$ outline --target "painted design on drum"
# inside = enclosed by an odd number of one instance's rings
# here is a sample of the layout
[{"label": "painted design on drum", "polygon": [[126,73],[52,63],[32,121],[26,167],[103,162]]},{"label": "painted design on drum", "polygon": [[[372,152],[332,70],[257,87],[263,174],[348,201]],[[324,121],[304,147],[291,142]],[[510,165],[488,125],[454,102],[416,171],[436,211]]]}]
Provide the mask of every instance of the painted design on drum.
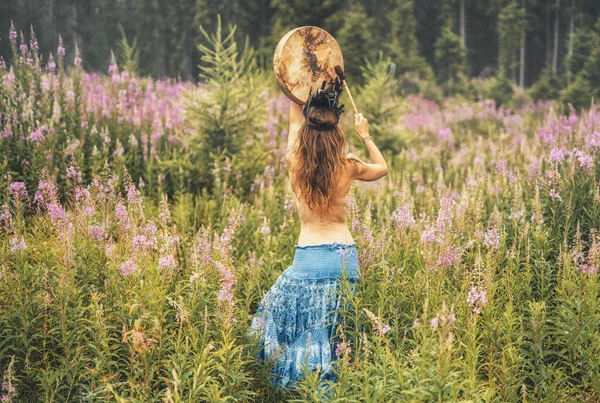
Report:
[{"label": "painted design on drum", "polygon": [[275,50],[273,62],[275,76],[282,92],[293,101],[303,106],[311,88],[315,89],[321,86],[322,82],[334,79],[336,75],[333,67],[338,64],[343,68],[343,58],[340,47],[332,36],[320,28],[312,26],[307,26],[294,29],[285,34],[279,42]]}]

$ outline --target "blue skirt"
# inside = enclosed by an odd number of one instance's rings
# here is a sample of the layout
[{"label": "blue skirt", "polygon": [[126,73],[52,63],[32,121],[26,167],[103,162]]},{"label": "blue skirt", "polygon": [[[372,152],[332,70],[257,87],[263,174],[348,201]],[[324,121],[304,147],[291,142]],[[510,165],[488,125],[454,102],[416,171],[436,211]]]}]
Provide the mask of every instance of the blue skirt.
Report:
[{"label": "blue skirt", "polygon": [[275,364],[271,380],[273,386],[285,388],[294,388],[296,382],[303,378],[303,371],[319,370],[321,380],[327,379],[337,381],[331,365],[336,358],[336,331],[339,315],[337,311],[341,306],[340,285],[338,281],[342,279],[345,270],[353,292],[360,279],[358,261],[355,244],[349,245],[333,243],[307,246],[296,246],[293,264],[282,273],[262,299],[252,320],[250,334],[258,337],[261,349],[258,358],[263,360],[274,358]]}]

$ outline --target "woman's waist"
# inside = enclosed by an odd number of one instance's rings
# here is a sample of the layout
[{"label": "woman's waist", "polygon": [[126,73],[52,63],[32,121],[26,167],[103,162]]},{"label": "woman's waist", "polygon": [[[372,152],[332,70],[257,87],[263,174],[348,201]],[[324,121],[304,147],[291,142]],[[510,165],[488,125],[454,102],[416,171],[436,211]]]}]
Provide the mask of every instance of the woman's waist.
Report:
[{"label": "woman's waist", "polygon": [[350,245],[355,243],[351,233],[346,223],[330,223],[326,225],[308,224],[302,223],[297,245],[310,245],[333,244],[346,244]]},{"label": "woman's waist", "polygon": [[341,276],[343,270],[347,270],[349,277],[358,277],[359,273],[359,265],[356,244],[332,243],[328,243],[308,245],[296,245],[295,250],[294,261],[287,271],[292,276],[300,278],[327,278]]}]

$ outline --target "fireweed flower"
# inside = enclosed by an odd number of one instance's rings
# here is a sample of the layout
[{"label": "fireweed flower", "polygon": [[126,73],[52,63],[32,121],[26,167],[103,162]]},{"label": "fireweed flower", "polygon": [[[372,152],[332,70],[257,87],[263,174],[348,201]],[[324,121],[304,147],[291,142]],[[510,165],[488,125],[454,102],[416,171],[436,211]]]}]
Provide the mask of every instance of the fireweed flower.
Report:
[{"label": "fireweed flower", "polygon": [[485,236],[484,245],[492,250],[497,249],[500,243],[500,236],[496,228],[491,228],[486,232]]},{"label": "fireweed flower", "polygon": [[128,185],[127,189],[127,193],[128,203],[132,204],[141,203],[143,202],[143,196],[141,196],[141,191],[137,190],[135,184],[132,183]]},{"label": "fireweed flower", "polygon": [[10,184],[9,189],[11,193],[15,199],[26,199],[28,198],[28,194],[26,188],[26,186],[24,182],[15,182]]},{"label": "fireweed flower", "polygon": [[137,235],[133,237],[132,242],[133,249],[137,251],[143,251],[146,247],[147,240],[145,236],[143,235]]},{"label": "fireweed flower", "polygon": [[593,169],[594,163],[593,157],[581,151],[576,148],[574,148],[572,152],[572,156],[576,157],[580,167],[588,171],[590,171]]},{"label": "fireweed flower", "polygon": [[584,274],[595,274],[597,271],[597,267],[594,266],[589,264],[582,264],[578,266],[579,270]]},{"label": "fireweed flower", "polygon": [[60,220],[61,221],[67,220],[67,215],[64,209],[61,204],[57,203],[52,203],[47,205],[48,213],[50,217],[53,224],[57,224]]},{"label": "fireweed flower", "polygon": [[10,249],[11,253],[15,253],[22,250],[26,250],[28,248],[27,247],[24,241],[24,237],[21,235],[16,235],[12,237],[9,240]]},{"label": "fireweed flower", "polygon": [[266,222],[261,228],[261,232],[263,235],[267,235],[271,233],[271,230],[268,224]]},{"label": "fireweed flower", "polygon": [[483,306],[485,306],[487,302],[486,297],[486,290],[478,287],[472,286],[469,292],[467,299],[467,304],[472,307],[475,314],[479,314]]},{"label": "fireweed flower", "polygon": [[560,201],[562,200],[562,199],[559,192],[557,192],[553,187],[549,192],[549,196]]},{"label": "fireweed flower", "polygon": [[2,224],[4,228],[8,228],[12,223],[12,215],[9,207],[8,204],[4,204],[0,212],[0,221]]},{"label": "fireweed flower", "polygon": [[55,62],[52,54],[50,54],[46,68],[49,72],[54,72],[56,69],[56,64]]},{"label": "fireweed flower", "polygon": [[82,182],[82,178],[81,173],[73,163],[71,163],[67,169],[66,171],[67,177],[71,180],[73,184],[81,184]]},{"label": "fireweed flower", "polygon": [[452,313],[450,314],[446,314],[448,315],[441,314],[431,319],[430,324],[432,328],[437,328],[439,325],[444,326],[447,324],[450,325],[454,325],[456,321],[456,316]]},{"label": "fireweed flower", "polygon": [[159,260],[159,268],[162,269],[166,269],[175,270],[177,269],[177,265],[175,259],[173,255],[168,255],[166,256],[161,256]]},{"label": "fireweed flower", "polygon": [[405,230],[409,227],[416,222],[412,214],[412,206],[409,204],[405,204],[397,207],[392,214],[391,219],[394,226],[401,229]]},{"label": "fireweed flower", "polygon": [[439,130],[438,134],[438,138],[441,140],[450,140],[452,135],[452,132],[450,128],[443,128]]},{"label": "fireweed flower", "polygon": [[550,152],[549,157],[551,161],[556,162],[562,162],[566,157],[570,155],[570,152],[564,147],[560,148],[554,147]]},{"label": "fireweed flower", "polygon": [[363,307],[363,309],[369,318],[371,319],[373,327],[377,330],[380,335],[383,336],[391,329],[389,325],[383,325],[382,320],[377,316],[366,308]]},{"label": "fireweed flower", "polygon": [[11,21],[11,26],[9,30],[9,38],[11,42],[16,42],[18,35],[16,30],[14,26]]},{"label": "fireweed flower", "polygon": [[131,260],[127,260],[119,266],[119,270],[122,276],[126,277],[132,274],[136,271],[136,268],[134,264]]},{"label": "fireweed flower", "polygon": [[446,269],[456,265],[460,262],[461,258],[461,250],[451,245],[448,245],[440,251],[439,257],[436,266],[440,268]]},{"label": "fireweed flower", "polygon": [[340,343],[336,346],[335,355],[338,356],[342,355],[342,354],[346,355],[350,353],[351,351],[351,347],[345,344],[347,343],[343,342],[341,343]]},{"label": "fireweed flower", "polygon": [[88,235],[89,235],[91,239],[98,242],[103,240],[105,236],[105,232],[103,228],[98,226],[89,226],[88,229]]},{"label": "fireweed flower", "polygon": [[127,210],[123,203],[119,202],[118,202],[115,207],[115,217],[120,226],[124,229],[127,230],[131,227],[131,225]]},{"label": "fireweed flower", "polygon": [[345,245],[340,245],[337,249],[336,251],[340,259],[345,263],[349,258],[355,254],[354,250],[350,248]]},{"label": "fireweed flower", "polygon": [[214,262],[217,269],[218,273],[221,278],[222,287],[219,293],[218,299],[222,301],[226,301],[229,305],[233,306],[233,287],[236,283],[236,279],[234,273],[223,263],[219,261]]}]

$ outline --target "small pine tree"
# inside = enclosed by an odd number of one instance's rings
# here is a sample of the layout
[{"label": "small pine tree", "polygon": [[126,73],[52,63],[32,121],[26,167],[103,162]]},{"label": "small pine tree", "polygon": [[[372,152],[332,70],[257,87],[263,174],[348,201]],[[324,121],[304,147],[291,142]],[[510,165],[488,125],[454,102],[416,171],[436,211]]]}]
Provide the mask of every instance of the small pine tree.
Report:
[{"label": "small pine tree", "polygon": [[414,13],[414,5],[413,0],[397,0],[397,4],[391,15],[391,42],[385,46],[385,50],[390,56],[397,66],[397,71],[400,75],[406,72],[413,72],[418,73],[421,79],[430,80],[434,78],[433,70],[420,54],[419,43],[416,36],[416,21]]},{"label": "small pine tree", "polygon": [[559,97],[562,84],[558,76],[552,73],[551,69],[544,69],[540,75],[538,79],[530,89],[530,95],[532,99],[537,100],[547,100],[556,99]]},{"label": "small pine tree", "polygon": [[585,45],[580,41],[576,41],[574,46],[579,46],[580,50],[589,49],[589,53],[583,57],[581,55],[569,59],[571,72],[576,72],[573,80],[561,95],[560,100],[566,105],[570,104],[578,110],[590,106],[592,99],[597,98],[600,94],[600,17],[593,30],[581,35],[579,39],[588,41]]},{"label": "small pine tree", "polygon": [[[188,140],[189,152],[184,153],[182,164],[190,171],[191,187],[198,191],[204,189],[212,192],[215,178],[212,170],[217,162],[227,158],[244,164],[243,178],[242,183],[250,182],[264,166],[265,155],[244,156],[254,149],[243,145],[250,140],[258,129],[257,124],[264,108],[261,96],[262,89],[256,84],[266,82],[265,72],[260,72],[255,61],[253,48],[249,47],[248,36],[243,49],[240,53],[234,38],[236,26],[229,25],[229,33],[223,36],[220,15],[218,15],[216,34],[208,34],[201,25],[200,30],[208,43],[197,45],[203,55],[201,59],[204,63],[200,68],[200,78],[205,81],[200,90],[191,92],[185,95],[185,112],[195,128],[195,132]],[[264,149],[264,145],[258,144],[259,149]]]},{"label": "small pine tree", "polygon": [[392,64],[390,57],[384,58],[383,52],[379,51],[378,58],[374,63],[367,61],[365,65],[361,67],[365,84],[360,90],[358,96],[362,112],[369,123],[370,130],[374,138],[378,138],[378,144],[381,150],[389,150],[397,154],[405,144],[405,140],[398,137],[398,133],[392,130],[391,126],[398,115],[398,110],[400,103],[398,99],[399,85],[397,80],[390,72],[390,67]]},{"label": "small pine tree", "polygon": [[593,30],[585,28],[580,28],[574,32],[574,35],[572,40],[573,52],[565,58],[565,64],[570,77],[573,78],[582,71],[587,59],[591,53],[595,34]]}]

